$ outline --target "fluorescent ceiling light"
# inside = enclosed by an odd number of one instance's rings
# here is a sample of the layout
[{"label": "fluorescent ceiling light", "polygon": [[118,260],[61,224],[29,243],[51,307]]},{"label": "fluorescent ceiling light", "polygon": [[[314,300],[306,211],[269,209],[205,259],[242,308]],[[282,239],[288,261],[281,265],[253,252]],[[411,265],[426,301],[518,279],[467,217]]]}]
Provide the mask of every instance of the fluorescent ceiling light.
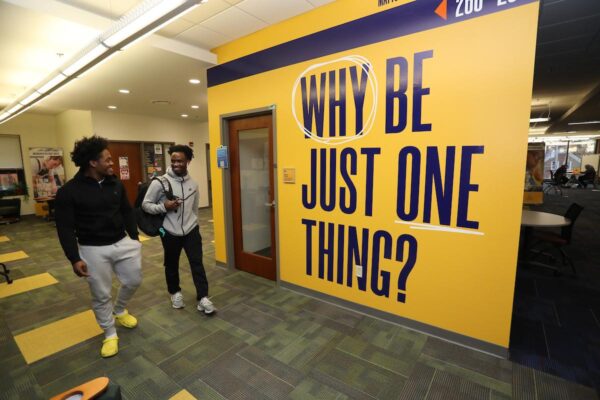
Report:
[{"label": "fluorescent ceiling light", "polygon": [[122,42],[133,35],[167,14],[184,3],[185,3],[185,0],[166,0],[168,1],[163,1],[127,24],[119,30],[108,37],[103,41],[107,46],[112,47]]},{"label": "fluorescent ceiling light", "polygon": [[[196,8],[199,4],[194,4],[186,10],[173,16],[140,36],[136,38],[122,47],[122,50],[125,50],[132,46],[136,43],[144,39],[148,36],[154,33],[169,24],[176,19],[186,14]],[[199,2],[204,4],[207,0]]]},{"label": "fluorescent ceiling light", "polygon": [[583,122],[576,122],[568,123],[568,125],[576,125],[593,124],[600,124],[600,121],[587,121]]},{"label": "fluorescent ceiling light", "polygon": [[67,78],[68,77],[62,74],[59,74],[53,78],[37,90],[39,92],[43,94],[47,92],[52,89]]},{"label": "fluorescent ceiling light", "polygon": [[164,25],[194,8],[200,3],[206,3],[206,0],[144,0],[136,7],[126,14],[108,30],[73,58],[59,68],[43,81],[43,85],[33,92],[29,91],[26,97],[21,100],[17,100],[10,104],[3,110],[1,123],[13,117],[33,106],[41,98],[57,90],[56,88],[65,81],[71,82],[81,70],[86,69],[80,76],[88,72],[120,52],[115,46],[124,43],[130,45],[141,37],[150,34]]},{"label": "fluorescent ceiling light", "polygon": [[63,73],[68,76],[71,76],[89,64],[109,49],[105,45],[99,44],[79,58],[69,66],[62,70]]},{"label": "fluorescent ceiling light", "polygon": [[7,113],[12,114],[14,113],[23,107],[21,104],[18,104],[14,106],[6,111]]},{"label": "fluorescent ceiling light", "polygon": [[129,94],[131,92],[127,89],[119,89],[119,93],[125,94]]},{"label": "fluorescent ceiling light", "polygon": [[198,79],[193,78],[195,79],[190,79],[189,82],[190,83],[195,85],[200,83],[201,81]]},{"label": "fluorescent ceiling light", "polygon": [[188,117],[188,114],[181,114],[181,117],[186,118]]},{"label": "fluorescent ceiling light", "polygon": [[113,58],[115,56],[121,53],[121,51],[115,51],[104,58],[100,61],[98,62],[93,64],[90,68],[86,69],[83,73],[79,74],[78,78],[82,78],[90,73],[106,62]]},{"label": "fluorescent ceiling light", "polygon": [[34,91],[34,92],[19,102],[20,104],[25,105],[29,104],[31,102],[41,96],[41,93]]},{"label": "fluorescent ceiling light", "polygon": [[3,112],[5,113],[0,114],[0,120],[4,120],[6,118],[10,115],[8,112]]},{"label": "fluorescent ceiling light", "polygon": [[530,123],[545,122],[549,121],[551,119],[548,117],[540,117],[538,118],[530,118]]},{"label": "fluorescent ceiling light", "polygon": [[112,110],[117,109],[117,106],[112,105],[110,105],[108,106],[106,107]]},{"label": "fluorescent ceiling light", "polygon": [[199,106],[197,105],[192,105],[191,108],[194,109],[199,109]]}]

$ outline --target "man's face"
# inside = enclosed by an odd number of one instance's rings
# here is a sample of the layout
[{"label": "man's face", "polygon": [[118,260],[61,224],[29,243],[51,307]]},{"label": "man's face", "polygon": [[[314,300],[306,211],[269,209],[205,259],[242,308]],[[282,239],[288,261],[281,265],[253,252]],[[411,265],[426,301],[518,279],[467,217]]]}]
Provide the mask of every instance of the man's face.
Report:
[{"label": "man's face", "polygon": [[106,176],[113,175],[113,168],[112,168],[114,164],[110,152],[105,148],[100,155],[99,159],[90,161],[91,168],[95,170],[98,174],[102,176]]},{"label": "man's face", "polygon": [[187,174],[187,169],[188,161],[185,153],[181,152],[175,152],[171,154],[171,168],[175,174],[179,176],[183,176]]}]

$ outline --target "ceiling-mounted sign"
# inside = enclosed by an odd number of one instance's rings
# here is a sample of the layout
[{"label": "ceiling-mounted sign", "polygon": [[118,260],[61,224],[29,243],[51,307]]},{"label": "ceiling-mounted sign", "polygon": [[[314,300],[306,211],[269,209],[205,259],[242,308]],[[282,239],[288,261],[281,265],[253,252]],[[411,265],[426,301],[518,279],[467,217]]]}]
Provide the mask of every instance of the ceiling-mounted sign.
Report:
[{"label": "ceiling-mounted sign", "polygon": [[162,144],[154,144],[154,150],[155,154],[161,154],[163,153]]}]

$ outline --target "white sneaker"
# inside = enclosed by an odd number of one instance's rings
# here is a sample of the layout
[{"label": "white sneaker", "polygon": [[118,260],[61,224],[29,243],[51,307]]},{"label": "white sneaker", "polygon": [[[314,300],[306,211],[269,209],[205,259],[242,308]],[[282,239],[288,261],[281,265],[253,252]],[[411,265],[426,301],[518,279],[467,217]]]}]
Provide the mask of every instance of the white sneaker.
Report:
[{"label": "white sneaker", "polygon": [[171,299],[172,305],[173,308],[178,309],[183,308],[185,305],[183,301],[183,294],[180,292],[176,292],[175,294],[171,295]]},{"label": "white sneaker", "polygon": [[213,304],[209,299],[208,297],[203,297],[198,303],[197,308],[199,311],[203,311],[206,314],[211,314],[216,310]]}]

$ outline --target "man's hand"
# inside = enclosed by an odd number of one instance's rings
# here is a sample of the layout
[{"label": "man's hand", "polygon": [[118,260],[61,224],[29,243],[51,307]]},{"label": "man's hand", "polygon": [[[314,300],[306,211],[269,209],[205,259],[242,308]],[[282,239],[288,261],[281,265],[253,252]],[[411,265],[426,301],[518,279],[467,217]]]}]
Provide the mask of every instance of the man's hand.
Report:
[{"label": "man's hand", "polygon": [[164,203],[165,209],[168,211],[174,210],[178,209],[181,203],[177,200],[166,200]]},{"label": "man's hand", "polygon": [[82,260],[76,262],[72,265],[74,273],[78,276],[81,277],[89,277],[89,274],[87,268],[87,264]]}]

